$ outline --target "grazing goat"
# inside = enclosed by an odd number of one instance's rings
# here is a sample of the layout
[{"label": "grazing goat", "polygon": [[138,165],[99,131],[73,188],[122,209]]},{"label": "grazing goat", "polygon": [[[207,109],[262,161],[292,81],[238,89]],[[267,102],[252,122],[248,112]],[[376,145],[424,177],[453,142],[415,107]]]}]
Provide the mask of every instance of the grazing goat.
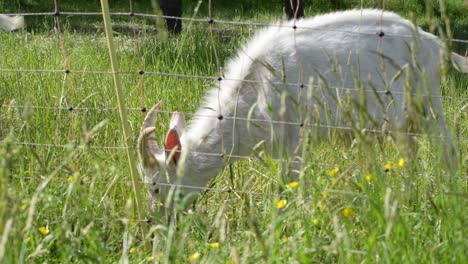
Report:
[{"label": "grazing goat", "polygon": [[24,17],[22,16],[17,16],[13,17],[2,14],[0,14],[0,28],[1,28],[6,31],[12,31],[23,27],[24,25]]},{"label": "grazing goat", "polygon": [[421,120],[417,127],[420,132],[424,128],[438,131],[439,135],[450,138],[450,131],[445,122],[442,108],[439,88],[441,68],[450,57],[461,71],[467,72],[467,64],[463,57],[452,52],[449,57],[439,38],[422,30],[397,14],[380,10],[353,10],[322,15],[307,19],[287,22],[261,30],[228,62],[222,80],[210,90],[201,107],[187,127],[182,113],[176,112],[172,115],[164,147],[157,147],[154,123],[160,104],[156,105],[148,112],[143,124],[138,141],[139,156],[149,188],[149,198],[154,202],[157,195],[166,207],[171,200],[172,186],[178,185],[180,194],[196,192],[218,173],[226,163],[234,161],[237,157],[251,154],[254,146],[263,141],[266,150],[279,157],[292,156],[300,143],[300,133],[305,128],[318,132],[338,126],[407,132],[415,130],[412,118],[418,113]]}]

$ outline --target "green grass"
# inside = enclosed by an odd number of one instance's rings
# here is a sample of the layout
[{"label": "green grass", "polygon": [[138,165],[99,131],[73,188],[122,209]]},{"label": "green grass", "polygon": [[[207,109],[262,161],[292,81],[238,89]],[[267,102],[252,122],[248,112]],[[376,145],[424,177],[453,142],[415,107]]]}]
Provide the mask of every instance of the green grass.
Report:
[{"label": "green grass", "polygon": [[[89,107],[102,108],[116,106],[116,101],[111,75],[70,73],[65,81],[63,73],[0,73],[0,254],[0,263],[70,263],[116,262],[127,259],[133,263],[147,263],[150,256],[172,263],[187,263],[192,254],[199,253],[198,262],[205,263],[376,263],[468,263],[467,245],[468,167],[468,118],[465,106],[468,95],[468,76],[451,70],[441,88],[444,95],[457,98],[444,100],[444,109],[449,123],[463,139],[458,147],[461,153],[458,174],[452,175],[441,160],[441,143],[426,137],[417,138],[418,149],[412,151],[398,148],[392,139],[386,138],[351,144],[343,142],[338,134],[331,134],[328,140],[306,143],[303,158],[307,162],[297,188],[280,190],[278,182],[283,164],[274,162],[263,152],[256,153],[259,157],[229,165],[209,186],[214,188],[242,190],[242,193],[205,191],[189,212],[181,212],[175,225],[170,225],[146,209],[145,214],[154,221],[148,226],[152,231],[149,248],[145,248],[138,230],[139,221],[134,220],[128,163],[123,149],[73,148],[73,142],[87,146],[123,146],[119,116],[116,110],[61,110],[22,108],[17,106]],[[183,74],[216,76],[217,68],[206,25],[185,23],[182,35],[162,40],[155,34],[152,20],[121,18],[114,18],[119,26],[115,35],[122,71],[137,71],[140,55],[145,71],[174,72]],[[0,69],[63,69],[63,59],[51,17],[27,17],[27,29],[12,33],[0,32]],[[162,100],[167,111],[194,112],[211,81],[144,74],[144,97],[139,75],[123,75],[127,106],[136,108],[149,107]],[[110,67],[105,37],[99,17],[62,17],[64,39],[71,70],[108,71]],[[213,3],[216,18],[265,22],[281,18],[281,6],[255,1]],[[252,32],[253,28],[218,25],[216,29],[215,42],[220,61],[224,62]],[[455,38],[466,39],[467,13],[462,1],[446,1]],[[53,10],[52,2],[15,1],[0,3],[0,10],[8,12],[36,12]],[[426,24],[423,1],[386,1],[386,7],[409,16],[412,10],[421,26]],[[309,15],[360,6],[353,1],[309,1],[306,11]],[[59,1],[65,11],[99,11],[98,1]],[[128,115],[135,143],[144,114],[138,110],[132,110]],[[133,23],[146,28],[138,41],[139,54],[133,33],[128,29]],[[27,142],[62,145],[66,147],[22,146],[11,142]],[[114,11],[127,11],[127,1],[111,1]],[[398,162],[403,157],[405,165],[384,172],[386,162]],[[185,1],[185,16],[192,16],[196,1]],[[161,113],[160,131],[167,131],[169,116]],[[148,13],[149,6],[136,2],[135,11]],[[203,1],[197,16],[206,17],[207,2]],[[363,1],[365,6],[381,7],[380,1]],[[276,204],[281,198],[288,201],[284,209],[277,209]],[[340,171],[332,176],[327,175],[336,166]],[[48,227],[49,234],[41,234],[40,227]],[[263,193],[281,194],[285,197],[261,195]],[[456,49],[461,53],[467,47],[459,45]],[[218,249],[209,245],[214,242],[220,243]]]}]

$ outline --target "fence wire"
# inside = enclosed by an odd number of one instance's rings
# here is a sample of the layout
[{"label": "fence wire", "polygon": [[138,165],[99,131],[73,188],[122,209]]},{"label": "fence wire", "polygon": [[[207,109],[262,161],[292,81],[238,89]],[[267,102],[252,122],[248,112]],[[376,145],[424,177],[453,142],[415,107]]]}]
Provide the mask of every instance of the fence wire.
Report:
[{"label": "fence wire", "polygon": [[[205,192],[220,193],[255,196],[276,198],[277,199],[284,199],[306,201],[311,201],[316,200],[320,203],[324,201],[325,197],[319,199],[315,199],[310,195],[303,195],[288,187],[281,193],[263,192],[244,190],[234,189],[230,187],[222,188],[195,186],[178,184],[168,183],[157,183],[157,185],[173,188],[188,188],[199,191]],[[77,179],[59,179],[55,178],[50,181],[52,182],[64,184],[69,184],[76,181],[79,185],[104,184],[122,184],[130,186],[132,181],[125,181],[121,180],[117,181],[105,181],[93,180],[84,182],[84,181]],[[45,179],[38,177],[34,177],[14,175],[13,178],[19,180],[38,181],[42,181]],[[468,175],[453,176],[462,180],[468,180]],[[333,193],[336,191],[332,188],[326,188],[324,192],[329,193]],[[419,174],[417,176],[426,177],[432,177],[435,175]],[[149,217],[145,219],[135,220],[138,221],[148,222]],[[367,198],[367,194],[360,194],[357,196]],[[140,182],[143,184],[147,184],[147,182]],[[340,181],[338,177],[335,181]]]},{"label": "fence wire", "polygon": [[[29,142],[19,142],[14,141],[8,143],[11,144],[25,146],[37,147],[54,148],[77,149],[104,150],[126,150],[128,149],[136,151],[138,147],[113,146],[101,146],[89,145],[67,144],[39,143]],[[190,154],[206,156],[217,157],[221,159],[227,158],[238,159],[249,159],[253,158],[252,156],[240,155],[221,153],[207,152],[189,151]],[[303,164],[303,162],[296,160],[276,159],[272,159],[273,161],[278,162],[289,162],[293,164]],[[327,167],[333,167],[334,165],[329,163],[315,162],[305,162],[305,164],[310,164]],[[3,141],[0,141],[0,144],[7,144]]]},{"label": "fence wire", "polygon": [[[352,91],[361,92],[362,89],[357,88],[334,86],[322,87],[318,85],[312,84],[281,82],[270,82],[266,81],[252,80],[229,78],[218,76],[196,75],[173,73],[153,71],[145,71],[141,70],[135,71],[124,71],[114,72],[110,71],[76,70],[72,70],[68,69],[64,70],[52,69],[10,69],[0,68],[0,72],[7,73],[51,73],[64,74],[68,75],[73,73],[80,74],[88,74],[92,75],[105,74],[110,75],[114,74],[137,75],[154,75],[166,77],[171,77],[195,79],[207,80],[220,82],[225,81],[232,81],[244,83],[263,84],[267,84],[277,86],[294,86],[302,89],[304,88],[311,87],[315,89]],[[416,96],[420,96],[424,98],[436,98],[445,99],[468,100],[468,97],[454,96],[445,96],[441,95],[439,96],[413,93],[409,93],[409,95]],[[388,94],[389,90],[379,90],[363,89],[367,93]],[[394,91],[390,91],[391,94],[405,95],[405,92]]]},{"label": "fence wire", "polygon": [[[242,21],[237,21],[218,19],[214,19],[213,17],[205,18],[195,18],[171,16],[142,13],[122,12],[111,12],[110,16],[128,16],[132,17],[134,16],[139,17],[173,19],[191,22],[197,22],[211,24],[222,24],[240,26],[270,27],[284,27],[294,29],[305,29],[318,31],[322,30],[311,27],[307,27],[294,24],[290,25],[287,23],[273,23]],[[37,16],[55,16],[59,15],[76,16],[102,16],[102,12],[64,12],[48,12],[14,13],[9,13],[5,15]],[[337,30],[327,29],[328,31],[344,33],[366,35],[377,35],[379,32],[372,33],[368,32],[353,31]],[[414,36],[408,35],[385,34],[384,36],[402,38],[414,38]],[[451,42],[468,43],[468,40],[462,39],[451,39]],[[425,37],[421,36],[421,39],[431,39],[431,37]]]},{"label": "fence wire", "polygon": [[[161,186],[179,188],[187,188],[194,189],[200,191],[205,191],[221,193],[230,193],[251,195],[255,196],[278,197],[283,198],[281,197],[305,198],[299,195],[291,194],[270,193],[241,190],[229,188],[224,188],[204,187],[187,185],[164,183],[157,183],[157,185]],[[41,181],[45,179],[38,177],[30,177],[24,176],[26,177],[15,175],[14,178],[20,180],[34,180]],[[111,184],[113,181],[96,181],[92,181],[84,182],[79,182],[79,184],[87,185],[92,184]],[[75,180],[61,179],[51,179],[52,182],[68,184]],[[115,181],[116,184],[120,184],[131,185],[131,181]],[[147,182],[140,182],[143,184],[147,184]]]},{"label": "fence wire", "polygon": [[[298,122],[275,120],[244,117],[237,117],[224,116],[221,118],[228,120],[237,120],[249,122],[256,122],[280,125],[286,125],[310,128],[349,131],[355,131],[358,129],[349,126],[344,126],[321,124],[305,124],[302,122]],[[0,111],[2,108],[35,109],[40,109],[62,111],[118,111],[117,107],[105,107],[101,108],[93,107],[62,107],[40,106],[18,105],[10,105],[4,107],[0,104]],[[452,140],[452,137],[433,134],[411,132],[407,132],[391,130],[383,130],[366,128],[364,129],[359,129],[361,132],[366,133],[389,135],[402,135],[412,137],[418,137],[416,136],[435,138],[448,140]],[[188,112],[184,112],[178,111],[187,116],[198,117],[213,118],[213,120],[219,120],[219,114],[209,115],[204,115]],[[131,108],[127,108],[127,110],[135,111],[146,112],[148,108],[137,108],[133,107]],[[158,113],[171,115],[174,112],[166,110],[158,110]],[[468,142],[468,138],[461,137],[456,140]]]}]

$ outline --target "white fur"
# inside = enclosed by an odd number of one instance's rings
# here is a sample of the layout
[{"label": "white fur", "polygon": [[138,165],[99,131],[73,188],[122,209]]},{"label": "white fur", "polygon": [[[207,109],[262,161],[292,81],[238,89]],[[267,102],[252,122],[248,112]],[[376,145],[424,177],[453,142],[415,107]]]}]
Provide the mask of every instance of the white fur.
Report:
[{"label": "white fur", "polygon": [[[450,133],[445,124],[439,91],[441,54],[445,54],[439,38],[418,28],[410,22],[393,13],[379,10],[353,10],[323,15],[297,21],[297,28],[294,32],[292,21],[258,31],[227,65],[224,78],[210,90],[201,107],[180,138],[182,149],[181,161],[175,166],[166,162],[163,150],[152,151],[159,164],[146,168],[146,176],[152,194],[158,188],[164,202],[169,190],[165,182],[187,186],[202,187],[221,170],[224,164],[236,160],[228,155],[249,155],[256,144],[263,140],[266,148],[276,156],[293,155],[294,149],[298,146],[301,130],[299,123],[309,125],[313,131],[325,130],[319,126],[355,126],[361,128],[397,130],[405,128],[407,115],[412,109],[405,110],[405,80],[412,94],[419,92],[427,94],[422,81],[423,75],[427,76],[434,115],[442,132]],[[359,111],[341,107],[347,95],[359,101],[361,97],[355,79],[359,80],[364,86],[367,100],[366,106],[368,114],[376,123],[360,119]],[[370,83],[374,86],[385,106],[381,107],[374,96]],[[197,188],[183,187],[181,193],[196,192]],[[305,87],[282,84],[276,83],[303,83]],[[262,120],[297,122],[297,124],[287,124]],[[387,89],[393,94],[393,98],[384,94]],[[385,32],[383,37],[376,36],[379,31]],[[426,107],[430,100],[425,96]],[[216,119],[221,113],[223,120]],[[225,154],[224,158],[219,155],[206,154]],[[382,61],[385,65],[385,72],[382,67]],[[321,103],[329,106],[319,107]],[[406,71],[412,72],[407,76]]]},{"label": "white fur", "polygon": [[13,17],[2,14],[0,14],[0,28],[1,28],[6,31],[12,31],[23,27],[24,25],[24,17],[22,16],[15,16]]}]

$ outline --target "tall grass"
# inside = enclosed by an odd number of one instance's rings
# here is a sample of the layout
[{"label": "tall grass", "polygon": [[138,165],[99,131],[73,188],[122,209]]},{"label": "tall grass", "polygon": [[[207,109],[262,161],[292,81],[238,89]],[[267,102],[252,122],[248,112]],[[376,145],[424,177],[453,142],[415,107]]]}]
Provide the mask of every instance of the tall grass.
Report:
[{"label": "tall grass", "polygon": [[[123,149],[97,149],[92,146],[123,146],[119,117],[117,110],[66,110],[70,101],[73,107],[104,108],[117,106],[111,75],[70,73],[66,84],[63,73],[0,73],[0,263],[34,262],[128,262],[137,263],[160,261],[174,263],[200,262],[205,263],[356,263],[361,262],[464,263],[468,261],[466,240],[468,171],[468,127],[466,105],[468,77],[451,69],[442,85],[444,108],[447,120],[461,140],[457,144],[461,157],[458,173],[452,174],[444,165],[441,141],[422,136],[415,139],[417,148],[405,150],[397,146],[391,137],[376,137],[371,140],[343,141],[340,133],[332,133],[323,141],[303,141],[304,166],[297,184],[281,186],[282,174],[289,165],[277,162],[259,148],[253,158],[229,165],[209,186],[215,189],[238,190],[243,192],[204,191],[189,211],[180,210],[176,223],[170,224],[145,208],[148,223],[135,219],[130,198],[131,189],[128,164]],[[207,26],[202,24],[183,24],[186,29],[180,36],[172,36],[163,42],[155,33],[152,21],[134,18],[115,18],[118,28],[114,35],[122,72],[140,70],[137,57],[141,56],[145,71],[174,72],[182,74],[215,76],[217,70]],[[12,33],[0,32],[0,69],[63,69],[63,60],[51,17],[27,19],[28,29]],[[139,75],[124,75],[122,79],[126,92],[126,104],[133,108],[149,107],[162,100],[167,111],[194,112],[211,81],[170,76],[144,75],[144,98]],[[71,70],[108,71],[110,67],[104,33],[99,18],[62,17],[65,45],[68,52]],[[275,20],[282,16],[279,9],[263,2],[250,2],[249,6],[213,2],[215,15],[223,18],[245,20]],[[223,63],[254,30],[249,27],[232,27],[217,25],[214,44]],[[424,1],[386,1],[387,6],[410,16],[409,7],[420,24],[426,23]],[[468,24],[463,1],[447,1],[456,38],[467,38],[458,29]],[[307,10],[307,14],[360,6],[352,1],[311,1]],[[52,7],[45,5],[36,6],[34,1],[18,1],[13,4],[0,3],[0,8],[9,12],[24,11],[51,11]],[[134,109],[129,114],[134,146],[145,113]],[[98,4],[62,2],[63,9],[82,11],[98,11]],[[148,226],[152,248],[146,249],[138,232],[140,223]],[[158,131],[166,131],[170,116],[161,113]],[[132,30],[123,30],[137,26],[142,30],[137,46]],[[60,147],[18,145],[14,142],[64,145]],[[116,1],[113,10],[127,10],[126,1]],[[186,15],[190,16],[196,2],[185,1]],[[64,107],[64,110],[36,109],[27,105]],[[206,3],[202,2],[198,16],[206,16]],[[362,1],[366,5],[380,7],[381,1]],[[149,12],[150,6],[137,4],[136,10]]]}]

